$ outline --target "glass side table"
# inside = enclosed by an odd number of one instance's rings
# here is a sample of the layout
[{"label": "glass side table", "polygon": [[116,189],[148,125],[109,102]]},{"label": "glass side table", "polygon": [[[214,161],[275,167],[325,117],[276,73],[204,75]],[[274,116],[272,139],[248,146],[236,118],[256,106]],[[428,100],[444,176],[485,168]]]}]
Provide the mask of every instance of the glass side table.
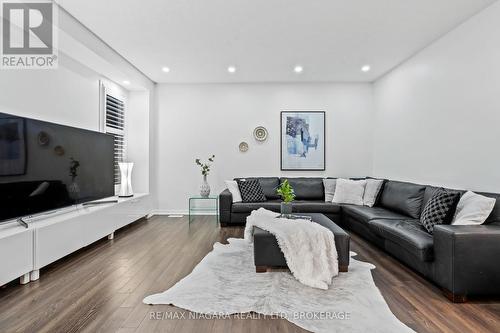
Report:
[{"label": "glass side table", "polygon": [[[215,195],[204,197],[197,195],[199,196],[195,196],[189,197],[189,223],[191,223],[192,219],[192,213],[203,211],[204,212],[215,212],[216,220],[218,224],[219,222],[219,197]],[[209,207],[193,207],[193,203],[195,203],[198,201],[208,201],[214,201],[215,206]]]}]

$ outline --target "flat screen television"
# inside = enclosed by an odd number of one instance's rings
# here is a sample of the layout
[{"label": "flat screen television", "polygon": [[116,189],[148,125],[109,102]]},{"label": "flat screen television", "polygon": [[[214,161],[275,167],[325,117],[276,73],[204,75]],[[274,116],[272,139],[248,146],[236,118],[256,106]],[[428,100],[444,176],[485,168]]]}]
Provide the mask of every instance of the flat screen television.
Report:
[{"label": "flat screen television", "polygon": [[114,140],[112,135],[6,114],[0,112],[0,222],[42,213],[81,203],[114,196]]}]

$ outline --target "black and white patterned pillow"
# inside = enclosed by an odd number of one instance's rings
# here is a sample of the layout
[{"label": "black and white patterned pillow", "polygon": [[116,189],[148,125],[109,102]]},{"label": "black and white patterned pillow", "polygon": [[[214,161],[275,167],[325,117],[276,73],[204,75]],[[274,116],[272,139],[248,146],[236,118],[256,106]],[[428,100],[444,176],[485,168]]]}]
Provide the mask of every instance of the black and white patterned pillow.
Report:
[{"label": "black and white patterned pillow", "polygon": [[242,198],[242,202],[263,202],[267,200],[265,196],[262,188],[258,179],[248,179],[250,180],[242,179],[237,180],[238,185]]},{"label": "black and white patterned pillow", "polygon": [[431,234],[433,233],[434,225],[441,224],[450,224],[460,197],[459,193],[450,192],[443,189],[437,189],[432,196],[424,208],[420,218],[420,222],[427,231],[427,232]]}]

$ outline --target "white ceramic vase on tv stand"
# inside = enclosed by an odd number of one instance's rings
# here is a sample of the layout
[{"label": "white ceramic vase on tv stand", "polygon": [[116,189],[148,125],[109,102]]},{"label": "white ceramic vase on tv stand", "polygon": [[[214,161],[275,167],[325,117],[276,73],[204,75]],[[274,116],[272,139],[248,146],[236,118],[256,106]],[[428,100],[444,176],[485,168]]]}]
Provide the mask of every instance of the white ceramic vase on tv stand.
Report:
[{"label": "white ceramic vase on tv stand", "polygon": [[119,197],[132,197],[133,195],[133,191],[131,182],[131,178],[133,166],[135,164],[128,162],[119,162],[119,166],[121,175],[121,182],[120,186]]}]

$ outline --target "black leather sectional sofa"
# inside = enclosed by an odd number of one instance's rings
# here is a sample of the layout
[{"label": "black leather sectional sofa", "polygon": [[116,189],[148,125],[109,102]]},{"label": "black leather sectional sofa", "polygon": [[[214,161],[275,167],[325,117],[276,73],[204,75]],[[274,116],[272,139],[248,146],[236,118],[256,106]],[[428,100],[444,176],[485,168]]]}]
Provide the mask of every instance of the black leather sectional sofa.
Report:
[{"label": "black leather sectional sofa", "polygon": [[[433,235],[429,234],[419,223],[419,218],[423,208],[432,195],[436,187],[390,180],[386,180],[374,207],[332,204],[324,201],[323,178],[287,178],[297,194],[292,210],[298,213],[322,213],[343,228],[352,231],[380,247],[442,288],[447,296],[454,302],[464,302],[468,296],[500,296],[500,227],[500,194],[480,193],[486,196],[497,198],[497,203],[485,224],[478,226],[465,226],[441,225],[435,226]],[[220,194],[220,221],[222,226],[244,224],[251,211],[263,207],[270,210],[279,211],[281,202],[275,192],[276,187],[286,178],[270,177],[258,178],[268,201],[256,203],[233,203],[231,194],[227,189]]]}]

